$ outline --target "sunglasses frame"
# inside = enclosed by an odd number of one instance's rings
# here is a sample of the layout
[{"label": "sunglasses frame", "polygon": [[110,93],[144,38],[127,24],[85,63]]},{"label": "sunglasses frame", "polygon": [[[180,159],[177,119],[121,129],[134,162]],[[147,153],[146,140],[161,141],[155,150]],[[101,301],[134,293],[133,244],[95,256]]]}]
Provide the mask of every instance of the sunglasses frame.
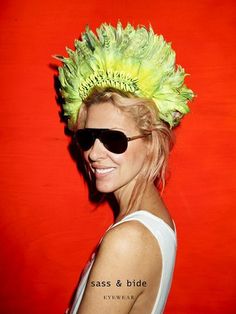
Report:
[{"label": "sunglasses frame", "polygon": [[[151,132],[150,132],[146,134],[133,136],[131,137],[126,136],[125,133],[119,130],[116,130],[104,128],[85,128],[75,131],[74,136],[74,137],[77,144],[78,144],[82,151],[87,151],[93,146],[96,139],[100,139],[98,140],[103,144],[106,149],[113,153],[118,154],[124,153],[127,149],[128,145],[128,142],[131,141],[141,138],[143,138],[149,135],[151,135]],[[107,132],[116,133],[116,134],[119,133],[121,134],[123,138],[125,138],[127,142],[125,146],[125,150],[122,150],[118,152],[116,151],[110,150],[111,146],[109,149],[109,143],[107,146],[107,143],[102,140],[102,134]],[[83,130],[87,130],[91,132],[91,137],[92,135],[93,142],[91,146],[88,147],[90,148],[84,149],[77,138],[77,137],[79,133],[83,132]]]}]

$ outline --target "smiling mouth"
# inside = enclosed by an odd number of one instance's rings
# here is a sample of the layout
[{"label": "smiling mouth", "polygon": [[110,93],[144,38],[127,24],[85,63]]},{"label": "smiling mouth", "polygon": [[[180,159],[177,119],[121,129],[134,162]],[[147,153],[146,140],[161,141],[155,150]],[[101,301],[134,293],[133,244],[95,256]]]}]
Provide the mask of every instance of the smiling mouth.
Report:
[{"label": "smiling mouth", "polygon": [[94,173],[97,174],[106,174],[111,172],[116,168],[111,167],[113,168],[93,168]]}]

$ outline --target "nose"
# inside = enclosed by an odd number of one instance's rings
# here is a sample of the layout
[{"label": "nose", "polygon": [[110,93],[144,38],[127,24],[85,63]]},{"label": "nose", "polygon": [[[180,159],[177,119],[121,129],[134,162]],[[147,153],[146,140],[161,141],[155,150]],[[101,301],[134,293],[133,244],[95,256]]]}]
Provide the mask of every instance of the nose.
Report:
[{"label": "nose", "polygon": [[91,161],[95,161],[102,158],[106,156],[106,149],[102,143],[99,139],[96,139],[94,143],[89,152],[88,156]]}]

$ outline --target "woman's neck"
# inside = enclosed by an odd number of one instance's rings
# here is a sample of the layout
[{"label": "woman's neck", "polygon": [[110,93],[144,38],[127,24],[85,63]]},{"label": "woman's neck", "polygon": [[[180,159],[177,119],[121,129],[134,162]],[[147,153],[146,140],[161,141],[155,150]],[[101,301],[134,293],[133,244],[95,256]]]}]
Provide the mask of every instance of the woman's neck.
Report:
[{"label": "woman's neck", "polygon": [[132,208],[131,210],[127,211],[128,206],[128,202],[131,196],[127,194],[127,191],[123,191],[123,193],[116,195],[118,204],[119,204],[120,208],[120,210],[115,220],[115,223],[119,221],[129,214],[133,212],[135,212],[139,210],[145,210],[150,212],[158,217],[162,219],[174,230],[174,227],[172,219],[156,187],[153,183],[149,183],[146,187],[145,191],[142,195],[139,205],[137,208]]},{"label": "woman's neck", "polygon": [[155,208],[159,208],[163,206],[163,204],[154,183],[148,183],[142,195],[139,194],[138,197],[140,197],[140,201],[135,206],[129,210],[128,211],[129,201],[130,200],[132,195],[134,184],[133,187],[129,186],[129,188],[125,187],[124,187],[118,190],[120,191],[115,191],[114,194],[118,203],[119,207],[119,213],[116,220],[119,220],[126,216],[126,215],[141,209],[151,210],[149,211],[155,210]]}]

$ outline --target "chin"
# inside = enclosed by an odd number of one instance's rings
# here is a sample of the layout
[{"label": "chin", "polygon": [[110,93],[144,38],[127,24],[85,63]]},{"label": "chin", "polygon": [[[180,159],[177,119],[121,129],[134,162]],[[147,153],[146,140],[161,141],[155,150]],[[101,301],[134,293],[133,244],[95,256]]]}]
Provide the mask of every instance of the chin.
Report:
[{"label": "chin", "polygon": [[96,182],[96,188],[99,192],[104,193],[110,193],[114,192],[115,188],[114,190],[111,186],[109,186],[102,184],[97,184]]}]

